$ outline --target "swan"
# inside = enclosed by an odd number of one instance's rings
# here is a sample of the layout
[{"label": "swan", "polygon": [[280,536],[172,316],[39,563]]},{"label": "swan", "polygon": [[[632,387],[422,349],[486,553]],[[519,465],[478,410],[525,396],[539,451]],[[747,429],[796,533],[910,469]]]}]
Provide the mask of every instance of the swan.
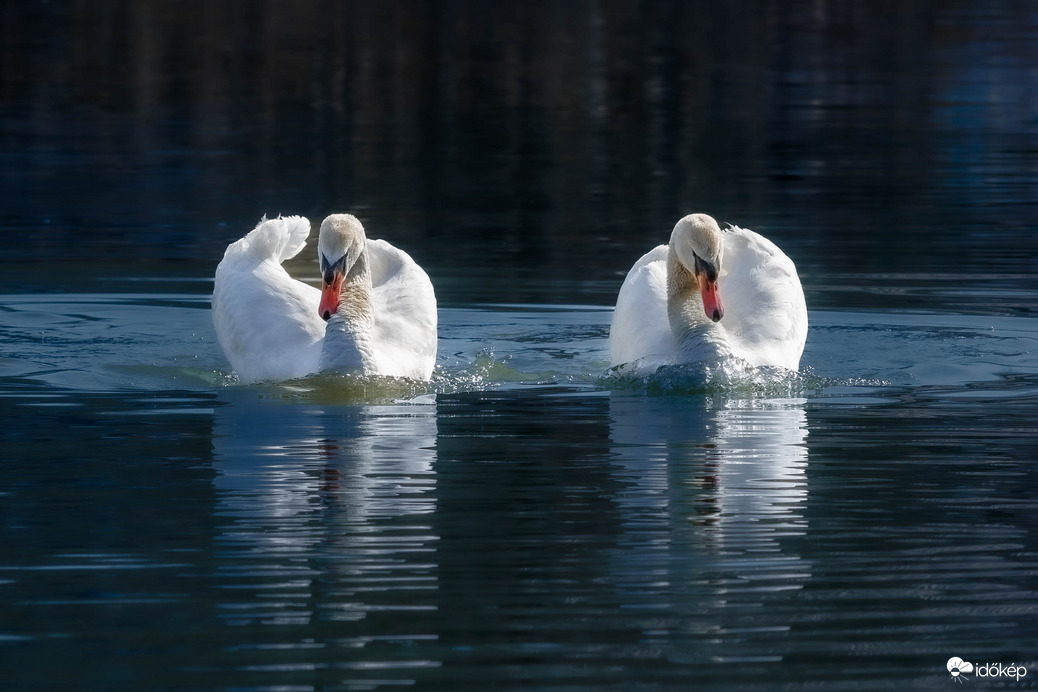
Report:
[{"label": "swan", "polygon": [[628,272],[619,292],[611,324],[609,342],[611,364],[617,366],[632,363],[633,372],[649,373],[662,365],[738,362],[754,367],[771,366],[797,371],[806,340],[808,323],[804,295],[794,263],[771,241],[752,231],[732,226],[722,231],[715,220],[706,214],[691,214],[677,221],[667,245],[660,245],[641,257]]},{"label": "swan", "polygon": [[433,287],[425,271],[406,253],[383,240],[368,240],[361,222],[351,214],[330,214],[321,225],[317,250],[323,286],[319,289],[292,278],[281,264],[303,250],[310,231],[310,222],[303,216],[264,218],[251,232],[228,246],[216,270],[211,313],[219,344],[241,381],[282,380],[328,371],[368,376],[375,375],[429,380],[435,363],[437,347],[437,307]]}]

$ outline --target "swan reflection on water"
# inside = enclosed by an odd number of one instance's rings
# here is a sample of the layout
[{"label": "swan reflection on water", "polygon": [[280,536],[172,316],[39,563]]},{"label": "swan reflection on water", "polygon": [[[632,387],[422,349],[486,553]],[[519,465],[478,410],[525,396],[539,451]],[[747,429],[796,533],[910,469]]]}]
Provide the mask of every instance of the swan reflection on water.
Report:
[{"label": "swan reflection on water", "polygon": [[[802,399],[758,400],[726,400],[714,408],[700,398],[615,395],[610,398],[611,433],[616,471],[629,485],[618,498],[625,521],[624,549],[619,551],[614,570],[638,578],[625,584],[631,598],[652,601],[644,596],[666,588],[673,599],[670,622],[687,633],[716,634],[738,622],[745,628],[747,613],[778,593],[802,588],[810,576],[811,566],[786,539],[808,533],[804,511],[807,498],[807,422]],[[791,623],[782,621],[783,607],[758,612],[752,626],[785,631]],[[737,656],[729,644],[725,656]]]},{"label": "swan reflection on water", "polygon": [[514,656],[549,639],[559,641],[558,660],[591,648],[594,637],[643,638],[669,646],[677,657],[782,656],[781,645],[764,654],[725,633],[748,625],[781,632],[788,628],[788,608],[766,613],[758,606],[804,585],[811,567],[787,541],[805,533],[807,431],[803,400],[728,400],[718,405],[702,397],[667,397],[533,388],[525,391],[424,396],[403,404],[347,405],[259,398],[254,388],[222,391],[214,428],[216,513],[225,520],[216,546],[227,597],[218,608],[225,624],[263,628],[272,624],[305,626],[306,637],[325,636],[328,666],[362,666],[391,657],[398,669],[435,668],[482,646],[507,646]]},{"label": "swan reflection on water", "polygon": [[[802,399],[724,401],[720,408],[709,409],[699,401],[686,401],[678,397],[657,398],[615,394],[610,400],[615,461],[632,488],[619,499],[632,516],[655,517],[654,521],[671,521],[684,514],[694,525],[710,528],[709,534],[733,547],[747,550],[760,543],[774,541],[769,532],[804,531],[801,505],[807,498],[807,422]],[[769,521],[760,536],[747,534],[725,535],[725,530],[741,523],[758,523],[763,519]]]},{"label": "swan reflection on water", "polygon": [[[436,510],[434,451],[436,436],[436,404],[351,406],[259,399],[254,390],[227,390],[220,395],[233,405],[218,407],[214,429],[216,512],[228,520],[218,544],[222,546],[228,587],[240,600],[225,606],[227,620],[236,624],[347,619],[362,619],[369,610],[402,607],[414,599],[413,590],[435,588],[432,557],[436,538],[429,533],[428,516]],[[319,597],[319,591],[330,587],[344,594],[375,588],[373,597],[366,599]],[[293,593],[275,607],[263,592],[286,578],[292,582],[277,589]]]}]

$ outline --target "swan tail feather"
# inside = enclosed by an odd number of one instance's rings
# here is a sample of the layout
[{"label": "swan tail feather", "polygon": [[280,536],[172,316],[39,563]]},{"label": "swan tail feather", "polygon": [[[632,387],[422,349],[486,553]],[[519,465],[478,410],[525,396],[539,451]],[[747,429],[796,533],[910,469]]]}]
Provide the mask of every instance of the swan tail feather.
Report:
[{"label": "swan tail feather", "polygon": [[280,264],[298,254],[305,246],[310,230],[310,224],[307,218],[300,216],[277,217],[269,220],[264,216],[253,230],[236,242],[229,245],[225,254],[225,259],[248,259],[257,263],[269,259]]}]

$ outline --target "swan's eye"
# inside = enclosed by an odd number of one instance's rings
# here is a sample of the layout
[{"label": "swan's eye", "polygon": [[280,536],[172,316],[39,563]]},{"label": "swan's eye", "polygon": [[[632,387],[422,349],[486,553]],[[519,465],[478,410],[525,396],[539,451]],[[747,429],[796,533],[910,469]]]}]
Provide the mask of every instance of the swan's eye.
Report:
[{"label": "swan's eye", "polygon": [[695,275],[706,274],[709,281],[716,281],[718,277],[718,273],[716,267],[712,264],[702,259],[697,255],[693,253],[695,261]]},{"label": "swan's eye", "polygon": [[336,271],[345,276],[346,261],[347,257],[345,255],[333,264],[322,254],[320,257],[320,266],[324,283],[331,284],[334,280]]}]

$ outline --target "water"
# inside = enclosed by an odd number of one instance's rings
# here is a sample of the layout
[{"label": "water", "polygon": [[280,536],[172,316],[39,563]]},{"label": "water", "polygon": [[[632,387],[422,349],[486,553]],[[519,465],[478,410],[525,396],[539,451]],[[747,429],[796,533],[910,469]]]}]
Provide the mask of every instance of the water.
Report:
[{"label": "water", "polygon": [[[393,689],[948,689],[947,659],[1026,665],[1021,688],[1038,680],[1038,482],[1038,366],[1036,16],[1028,5],[962,2],[861,8],[823,2],[801,7],[697,8],[683,3],[531,5],[305,3],[238,16],[229,4],[30,3],[4,10],[0,72],[0,413],[0,681],[6,689],[378,690]],[[429,385],[324,376],[250,386],[238,384],[215,340],[207,303],[221,250],[267,213],[323,214],[356,210],[372,233],[404,246],[430,272],[440,300],[439,364]],[[607,372],[609,309],[628,266],[692,208],[767,233],[797,261],[812,323],[799,376],[728,378],[669,373],[633,382]],[[306,251],[290,271],[315,280],[313,257]],[[974,671],[966,685],[998,687]]]}]

